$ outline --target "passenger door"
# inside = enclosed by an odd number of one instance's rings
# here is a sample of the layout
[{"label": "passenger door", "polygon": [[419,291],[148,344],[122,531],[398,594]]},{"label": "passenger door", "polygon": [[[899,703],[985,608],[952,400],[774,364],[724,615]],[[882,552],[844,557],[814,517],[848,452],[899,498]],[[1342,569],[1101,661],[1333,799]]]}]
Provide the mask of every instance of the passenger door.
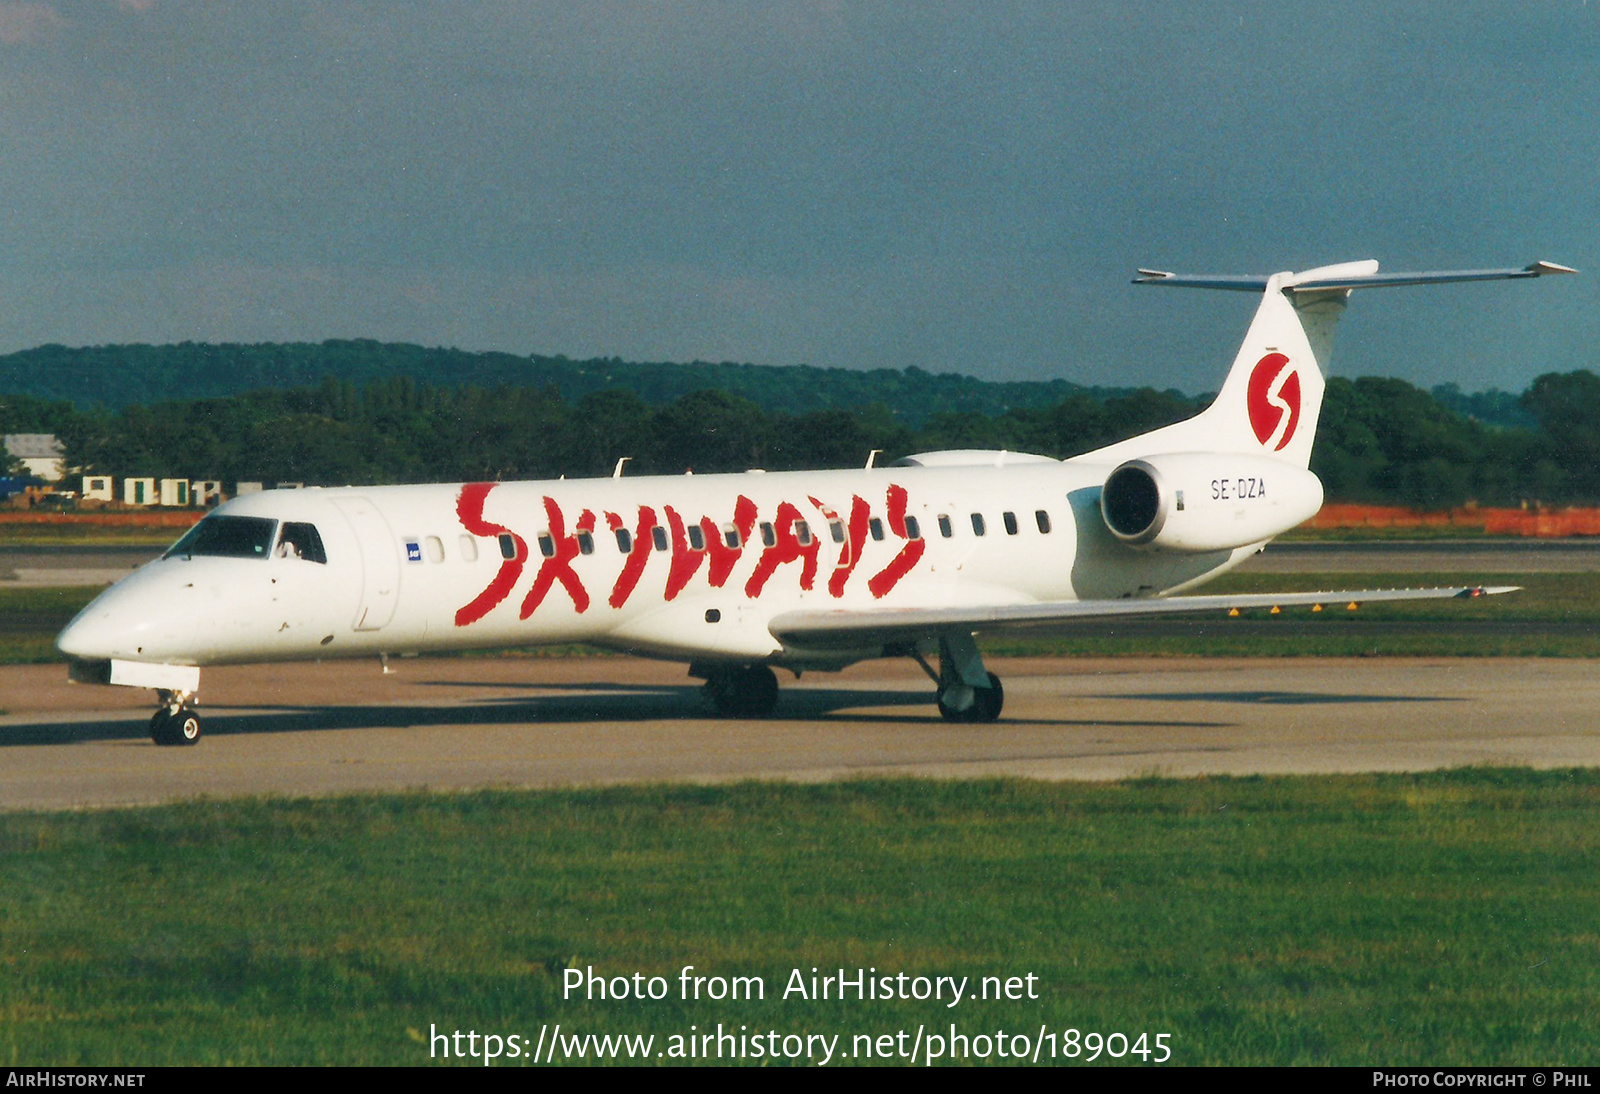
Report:
[{"label": "passenger door", "polygon": [[383,628],[393,618],[397,605],[401,567],[398,541],[384,517],[367,498],[357,496],[331,499],[350,524],[359,544],[363,576],[361,595],[352,625],[357,631],[374,631]]}]

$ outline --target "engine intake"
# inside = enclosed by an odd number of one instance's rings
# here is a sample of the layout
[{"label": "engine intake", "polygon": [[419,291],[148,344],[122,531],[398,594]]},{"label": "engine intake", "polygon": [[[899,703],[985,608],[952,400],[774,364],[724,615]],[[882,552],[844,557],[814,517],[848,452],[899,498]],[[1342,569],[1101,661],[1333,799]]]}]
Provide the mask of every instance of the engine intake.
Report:
[{"label": "engine intake", "polygon": [[1108,475],[1101,492],[1102,517],[1109,531],[1120,541],[1136,549],[1204,552],[1235,549],[1271,539],[1310,518],[1320,509],[1324,493],[1319,479],[1307,469],[1267,457],[1210,453],[1177,454],[1134,459],[1118,466]]},{"label": "engine intake", "polygon": [[1166,515],[1156,470],[1142,461],[1134,461],[1116,468],[1108,478],[1102,490],[1102,503],[1105,522],[1113,533],[1126,542],[1143,544],[1159,534]]}]

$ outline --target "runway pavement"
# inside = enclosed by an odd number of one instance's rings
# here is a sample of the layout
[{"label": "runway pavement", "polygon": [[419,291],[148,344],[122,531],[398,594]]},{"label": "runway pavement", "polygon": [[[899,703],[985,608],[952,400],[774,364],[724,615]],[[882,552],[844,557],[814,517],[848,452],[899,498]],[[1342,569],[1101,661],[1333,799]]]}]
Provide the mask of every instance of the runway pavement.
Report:
[{"label": "runway pavement", "polygon": [[161,548],[114,546],[66,546],[32,547],[0,546],[0,589],[108,585],[130,574],[133,570],[161,555]]},{"label": "runway pavement", "polygon": [[992,725],[951,725],[937,718],[927,678],[907,662],[874,663],[785,684],[780,709],[772,718],[744,721],[712,719],[681,667],[628,658],[405,660],[387,677],[375,661],[207,670],[204,694],[208,736],[195,748],[157,748],[147,739],[148,692],[66,684],[62,666],[0,667],[0,809],[95,807],[250,794],[315,795],[414,787],[563,786],[662,780],[699,782],[762,778],[817,780],[883,775],[971,777],[993,775],[1099,780],[1141,775],[1257,774],[1419,770],[1467,764],[1524,764],[1540,767],[1600,764],[1600,671],[1588,661],[1549,659],[1220,659],[995,660],[1008,696],[1002,721]]}]

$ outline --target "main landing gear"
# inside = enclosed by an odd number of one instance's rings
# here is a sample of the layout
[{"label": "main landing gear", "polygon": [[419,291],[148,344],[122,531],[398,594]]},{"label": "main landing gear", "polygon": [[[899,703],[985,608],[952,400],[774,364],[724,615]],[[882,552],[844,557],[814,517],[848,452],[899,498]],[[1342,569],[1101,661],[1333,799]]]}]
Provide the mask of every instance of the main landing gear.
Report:
[{"label": "main landing gear", "polygon": [[742,666],[713,666],[694,673],[705,677],[704,693],[719,715],[726,717],[759,717],[773,712],[778,698],[779,688],[776,676],[768,666],[760,664]]},{"label": "main landing gear", "polygon": [[202,734],[201,717],[191,708],[195,702],[195,693],[158,690],[159,708],[150,720],[151,739],[159,746],[191,746],[198,742]]},{"label": "main landing gear", "polygon": [[947,722],[984,723],[997,721],[1003,707],[1004,693],[1000,678],[985,669],[981,656],[970,633],[942,636],[939,640],[939,669],[936,673],[918,651],[912,650],[913,656],[937,685],[937,704],[940,714]]}]

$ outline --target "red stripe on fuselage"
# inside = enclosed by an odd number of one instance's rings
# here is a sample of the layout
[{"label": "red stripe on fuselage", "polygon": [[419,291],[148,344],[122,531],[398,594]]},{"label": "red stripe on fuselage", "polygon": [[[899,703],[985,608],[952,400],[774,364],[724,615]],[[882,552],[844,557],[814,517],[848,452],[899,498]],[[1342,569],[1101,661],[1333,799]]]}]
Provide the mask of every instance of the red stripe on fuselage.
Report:
[{"label": "red stripe on fuselage", "polygon": [[590,604],[589,595],[571,565],[580,552],[576,534],[566,535],[564,518],[559,507],[551,497],[545,496],[543,500],[548,522],[548,532],[553,542],[555,554],[542,562],[532,587],[521,605],[520,619],[528,619],[542,602],[555,581],[560,581],[572,600],[575,610],[581,615]]},{"label": "red stripe on fuselage", "polygon": [[[630,551],[608,601],[612,608],[621,608],[632,594],[642,575],[651,549],[651,530],[657,525],[654,509],[647,506],[640,506],[638,524]],[[619,515],[607,513],[607,518],[614,530],[623,526]]]},{"label": "red stripe on fuselage", "polygon": [[780,565],[799,560],[803,561],[800,583],[801,589],[808,590],[812,588],[817,567],[817,558],[820,542],[813,533],[810,544],[803,546],[799,543],[794,526],[803,517],[799,509],[791,503],[783,502],[778,507],[775,524],[773,545],[764,549],[755,569],[746,584],[746,595],[752,598],[759,597],[767,581]]},{"label": "red stripe on fuselage", "polygon": [[701,526],[707,537],[707,548],[709,556],[708,580],[711,587],[722,588],[742,554],[744,547],[754,530],[758,515],[757,507],[753,501],[741,494],[736,501],[733,522],[739,536],[740,547],[728,547],[723,539],[723,533],[710,517],[702,518]]},{"label": "red stripe on fuselage", "polygon": [[462,526],[472,535],[495,538],[506,533],[512,537],[515,547],[515,557],[503,561],[495,577],[487,587],[467,605],[458,610],[455,616],[455,626],[462,627],[478,621],[508,596],[519,578],[528,555],[526,544],[522,538],[504,526],[483,519],[483,510],[488,494],[498,485],[490,482],[463,485],[457,500],[457,515]]},{"label": "red stripe on fuselage", "polygon": [[897,485],[889,485],[887,493],[887,516],[890,529],[895,535],[908,541],[899,553],[884,569],[869,579],[868,587],[874,598],[882,598],[909,572],[913,569],[926,550],[926,541],[922,539],[910,540],[905,520],[908,506],[907,490]]},{"label": "red stripe on fuselage", "polygon": [[[687,541],[685,523],[672,506],[663,506],[668,521],[671,543],[671,558],[664,599],[670,602],[683,590],[705,560],[706,552],[691,550]],[[708,538],[707,545],[712,541]]]},{"label": "red stripe on fuselage", "polygon": [[859,562],[868,533],[870,516],[870,505],[859,496],[853,496],[851,513],[847,528],[847,541],[841,548],[840,562],[828,580],[828,588],[831,595],[836,598],[842,597],[847,583]]}]

